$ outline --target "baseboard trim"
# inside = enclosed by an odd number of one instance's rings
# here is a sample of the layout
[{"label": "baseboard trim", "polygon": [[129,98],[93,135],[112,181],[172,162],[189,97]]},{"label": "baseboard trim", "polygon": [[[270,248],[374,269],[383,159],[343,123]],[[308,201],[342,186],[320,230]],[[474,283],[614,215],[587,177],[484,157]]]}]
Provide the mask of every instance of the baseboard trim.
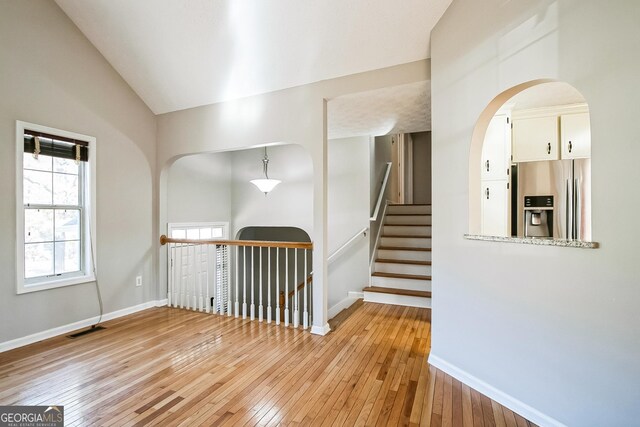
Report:
[{"label": "baseboard trim", "polygon": [[[94,325],[99,319],[99,315],[94,317],[64,325],[40,332],[23,337],[0,343],[0,353],[31,344],[40,341],[68,333],[76,330]],[[121,317],[154,307],[159,307],[167,304],[167,299],[162,300],[154,300],[112,312],[104,314],[101,321],[106,321]]]},{"label": "baseboard trim", "polygon": [[364,292],[356,292],[350,291],[347,297],[337,303],[328,310],[328,318],[331,319],[341,312],[343,310],[348,308],[359,299],[364,298]]},{"label": "baseboard trim", "polygon": [[566,425],[500,390],[499,390],[476,377],[461,369],[430,353],[428,359],[428,363],[492,399],[497,402],[522,416],[540,426],[566,427]]},{"label": "baseboard trim", "polygon": [[330,327],[328,323],[323,326],[312,326],[310,331],[312,334],[324,336],[330,332]]}]

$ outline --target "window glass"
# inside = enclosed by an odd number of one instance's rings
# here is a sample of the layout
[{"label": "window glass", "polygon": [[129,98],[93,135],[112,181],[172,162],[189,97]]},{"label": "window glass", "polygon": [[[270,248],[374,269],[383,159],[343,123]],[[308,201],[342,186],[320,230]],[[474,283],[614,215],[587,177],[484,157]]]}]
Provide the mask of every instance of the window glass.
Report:
[{"label": "window glass", "polygon": [[55,211],[55,240],[57,241],[80,240],[80,210],[63,210],[59,209]]},{"label": "window glass", "polygon": [[25,209],[25,243],[49,242],[53,241],[54,217],[54,211],[51,209]]},{"label": "window glass", "polygon": [[26,204],[43,205],[48,205],[52,204],[52,174],[48,172],[29,170],[24,170],[24,178],[23,182],[24,202]]},{"label": "window glass", "polygon": [[77,205],[79,198],[78,176],[65,174],[53,173],[53,203],[56,205]]},{"label": "window glass", "polygon": [[54,275],[54,243],[34,243],[36,244],[27,243],[25,246],[25,279],[46,276]]}]

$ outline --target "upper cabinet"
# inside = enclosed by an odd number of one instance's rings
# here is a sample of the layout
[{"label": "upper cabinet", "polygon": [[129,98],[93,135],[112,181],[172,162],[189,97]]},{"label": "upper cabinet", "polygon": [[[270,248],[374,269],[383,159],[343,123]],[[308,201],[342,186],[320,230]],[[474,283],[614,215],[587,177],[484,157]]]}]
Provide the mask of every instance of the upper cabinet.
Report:
[{"label": "upper cabinet", "polygon": [[580,113],[576,114],[567,114],[561,116],[561,158],[566,159],[590,158],[591,150],[591,143],[590,122],[589,113]]},{"label": "upper cabinet", "polygon": [[511,131],[509,117],[505,115],[496,115],[491,121],[487,130],[482,150],[481,180],[496,180],[507,179],[509,174],[510,164]]},{"label": "upper cabinet", "polygon": [[530,110],[522,110],[513,113],[513,137],[512,142],[513,162],[524,162],[567,159],[590,158],[590,147],[591,143],[589,115],[586,105],[569,105]]},{"label": "upper cabinet", "polygon": [[514,118],[513,125],[513,162],[522,162],[552,160],[558,160],[559,156],[558,143],[558,116],[548,116],[528,118]]}]

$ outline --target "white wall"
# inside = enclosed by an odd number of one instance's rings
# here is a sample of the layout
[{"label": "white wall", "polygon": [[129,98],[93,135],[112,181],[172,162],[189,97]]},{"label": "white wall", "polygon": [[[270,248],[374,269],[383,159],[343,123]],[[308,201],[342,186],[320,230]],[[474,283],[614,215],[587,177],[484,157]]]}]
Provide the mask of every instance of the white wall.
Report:
[{"label": "white wall", "polygon": [[[0,233],[3,237],[0,250],[0,343],[92,317],[99,312],[94,283],[17,295],[15,290],[16,268],[15,121],[20,120],[97,137],[97,265],[106,313],[156,299],[157,218],[154,211],[156,144],[155,119],[152,113],[67,17],[52,1],[2,1],[0,4],[0,157]],[[143,275],[143,287],[135,288],[136,275]]]},{"label": "white wall", "polygon": [[313,228],[313,169],[310,155],[304,147],[292,144],[268,147],[269,167],[269,177],[283,181],[266,196],[253,185],[250,180],[263,177],[262,159],[264,155],[264,148],[235,151],[231,153],[232,191],[231,209],[233,224],[231,236],[235,237],[242,228],[249,226],[289,226],[301,228],[311,235]]},{"label": "white wall", "polygon": [[[332,254],[353,237],[358,231],[369,227],[370,187],[370,141],[369,136],[329,140],[328,163],[328,188],[329,192],[328,209],[329,254]],[[360,292],[369,283],[369,234],[365,237],[361,237],[337,256],[329,267],[329,288],[328,303],[331,308],[347,297],[350,290]]]},{"label": "white wall", "polygon": [[[515,406],[539,424],[561,423],[574,426],[635,426],[640,418],[640,363],[640,317],[637,306],[640,299],[640,266],[637,253],[640,168],[636,167],[640,154],[638,112],[640,61],[636,47],[640,45],[640,2],[632,1],[567,0],[559,1],[520,0],[516,2],[455,0],[434,31],[432,41],[434,250],[433,255],[433,331],[431,361],[457,374],[464,373],[509,406]],[[462,237],[468,230],[468,161],[473,130],[479,115],[495,96],[514,85],[538,78],[550,78],[568,82],[584,94],[590,107],[592,132],[593,238],[602,244],[600,249],[590,250],[467,241]]]},{"label": "white wall", "polygon": [[232,218],[231,211],[231,153],[215,153],[189,156],[178,159],[170,168],[168,177],[167,208],[169,223],[184,222],[230,222]]}]

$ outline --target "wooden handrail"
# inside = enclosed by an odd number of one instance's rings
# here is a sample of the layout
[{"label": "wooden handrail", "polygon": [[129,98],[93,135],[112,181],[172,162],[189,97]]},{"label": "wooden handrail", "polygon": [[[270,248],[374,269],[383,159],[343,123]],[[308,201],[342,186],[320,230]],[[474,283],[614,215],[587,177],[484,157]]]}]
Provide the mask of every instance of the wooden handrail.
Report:
[{"label": "wooden handrail", "polygon": [[388,162],[384,177],[381,186],[380,191],[378,195],[377,202],[374,211],[370,217],[370,221],[377,221],[377,220],[385,191],[392,166],[392,162]]},{"label": "wooden handrail", "polygon": [[163,234],[160,238],[160,244],[165,245],[169,243],[196,244],[218,245],[222,245],[246,247],[246,246],[259,247],[291,248],[298,249],[313,249],[313,242],[292,242],[270,241],[240,240],[208,240],[186,239],[182,239],[170,238]]},{"label": "wooden handrail", "polygon": [[[296,290],[299,291],[304,288],[305,283],[304,279],[297,287],[297,288],[289,292],[288,297],[289,298],[290,298],[295,294]],[[310,273],[308,277],[307,278],[306,283],[311,283],[312,281],[312,277],[313,273]]]}]

